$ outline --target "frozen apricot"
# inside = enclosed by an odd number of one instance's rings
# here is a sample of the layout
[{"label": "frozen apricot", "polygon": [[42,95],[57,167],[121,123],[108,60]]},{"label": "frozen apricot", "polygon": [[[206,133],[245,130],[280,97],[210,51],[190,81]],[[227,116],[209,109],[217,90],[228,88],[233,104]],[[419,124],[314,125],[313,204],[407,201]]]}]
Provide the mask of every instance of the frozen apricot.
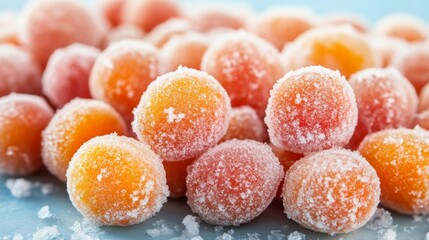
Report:
[{"label": "frozen apricot", "polygon": [[127,39],[143,39],[145,34],[143,30],[142,30],[137,26],[130,24],[121,24],[114,28],[109,31],[105,37],[105,38],[102,45],[103,48],[107,48],[110,44],[116,41]]},{"label": "frozen apricot", "polygon": [[418,114],[417,119],[417,125],[424,129],[429,130],[429,109]]},{"label": "frozen apricot", "polygon": [[257,114],[255,110],[248,106],[241,106],[243,107],[232,108],[230,120],[227,132],[226,133],[221,140],[221,142],[233,139],[242,139],[240,140],[250,139],[262,142],[266,141],[268,137],[266,127],[261,119]]},{"label": "frozen apricot", "polygon": [[88,140],[94,137],[116,132],[121,135],[125,135],[127,131],[126,125],[121,117],[112,107],[105,103],[97,100],[83,99],[76,98],[68,103],[61,109],[57,111],[42,134],[42,155],[43,161],[49,171],[59,179],[65,182],[66,178],[65,174],[70,161],[73,155],[82,144]]},{"label": "frozen apricot", "polygon": [[226,132],[228,126],[230,115],[230,100],[225,90],[214,78],[207,74],[197,70],[182,67],[173,72],[161,76],[151,83],[141,99],[139,104],[134,111],[135,118],[132,124],[135,132],[140,140],[149,144],[154,151],[164,160],[169,161],[178,161],[193,158],[199,156],[217,143]]},{"label": "frozen apricot", "polygon": [[282,49],[285,44],[292,41],[306,31],[314,27],[315,23],[312,14],[304,9],[290,8],[274,8],[266,11],[249,24],[249,30],[270,42],[280,50]]},{"label": "frozen apricot", "polygon": [[89,85],[91,95],[96,99],[102,100],[113,106],[124,118],[129,124],[133,119],[132,110],[136,107],[143,93],[147,87],[160,73],[159,58],[159,54],[157,49],[151,45],[145,42],[137,40],[123,40],[111,44],[99,57],[96,61],[91,73]]},{"label": "frozen apricot", "polygon": [[367,134],[385,129],[403,127],[412,127],[417,110],[418,102],[418,97],[413,87],[405,77],[394,68],[373,68],[360,71],[351,76],[349,82],[355,93],[358,109],[358,124],[348,146],[353,149],[357,149],[360,143]]},{"label": "frozen apricot", "polygon": [[286,50],[284,56],[287,69],[292,70],[307,66],[320,65],[334,70],[338,70],[347,78],[352,74],[360,70],[371,67],[375,67],[379,65],[378,58],[363,35],[362,35],[351,27],[342,25],[344,26],[337,26],[321,27],[312,29],[299,36]]},{"label": "frozen apricot", "polygon": [[163,165],[166,173],[167,184],[169,188],[170,193],[169,197],[174,198],[178,198],[185,197],[186,193],[186,185],[187,167],[192,164],[195,158],[179,161],[163,161]]},{"label": "frozen apricot", "polygon": [[19,30],[19,36],[22,44],[30,50],[43,68],[45,66],[50,56],[56,49],[64,47],[73,43],[80,43],[93,46],[98,46],[102,41],[105,30],[101,26],[96,17],[90,11],[77,1],[67,0],[38,0],[29,2],[24,11],[22,18],[22,23]]},{"label": "frozen apricot", "polygon": [[188,20],[177,18],[172,18],[156,27],[150,32],[146,35],[146,40],[154,45],[159,48],[162,48],[172,37],[182,35],[191,31],[195,27]]},{"label": "frozen apricot", "polygon": [[15,13],[11,12],[1,12],[0,15],[0,44],[9,43],[9,44],[20,45],[18,38],[17,31],[18,33],[18,17]]},{"label": "frozen apricot", "polygon": [[392,59],[391,65],[399,70],[414,86],[418,94],[424,86],[429,83],[429,42],[422,43],[410,45],[406,48],[403,48],[394,55]]},{"label": "frozen apricot", "polygon": [[264,112],[268,101],[270,91],[275,83],[284,73],[283,66],[278,51],[269,43],[256,35],[240,30],[223,37],[209,46],[202,60],[201,69],[213,76],[219,81],[229,94],[231,101],[233,107],[248,105],[256,110],[261,118],[264,116]]},{"label": "frozen apricot", "polygon": [[407,47],[407,42],[401,39],[385,36],[375,36],[371,35],[368,39],[369,42],[374,51],[378,56],[380,59],[381,67],[388,67],[391,63],[392,59],[396,52],[400,51],[403,48]]},{"label": "frozen apricot", "polygon": [[97,0],[96,2],[98,9],[100,9],[105,18],[109,21],[110,25],[114,27],[119,26],[122,20],[122,13],[124,5],[126,1],[127,0]]},{"label": "frozen apricot", "polygon": [[9,44],[0,44],[0,97],[13,92],[40,95],[42,91],[41,76],[41,71],[38,65],[29,53],[25,50],[17,46]]},{"label": "frozen apricot", "polygon": [[364,33],[368,32],[369,29],[368,24],[362,16],[351,13],[344,12],[340,12],[338,13],[334,13],[330,14],[323,19],[322,20],[322,25],[349,25],[359,32]]},{"label": "frozen apricot", "polygon": [[282,195],[285,212],[289,218],[314,231],[328,233],[332,235],[338,233],[346,233],[360,228],[368,222],[374,213],[380,200],[380,181],[375,170],[359,153],[341,149],[329,149],[304,157],[293,165],[286,173]]},{"label": "frozen apricot", "polygon": [[274,198],[280,181],[283,176],[283,171],[276,156],[273,154],[269,146],[259,142],[251,140],[230,140],[214,147],[201,156],[189,167],[188,174],[186,179],[188,203],[194,213],[197,213],[206,223],[227,226],[232,225],[236,226],[250,221],[255,218],[265,210]]},{"label": "frozen apricot", "polygon": [[36,171],[43,167],[41,155],[41,133],[48,123],[53,115],[53,111],[43,98],[37,96],[24,94],[11,94],[0,98],[0,173],[11,175],[25,175]]},{"label": "frozen apricot", "polygon": [[429,110],[429,83],[424,86],[426,87],[423,87],[420,93],[419,111],[420,112],[427,110]]},{"label": "frozen apricot", "polygon": [[116,135],[112,134],[94,138],[84,143],[74,155],[67,171],[67,190],[73,204],[83,216],[101,225],[115,225],[124,226],[136,224],[145,221],[159,211],[167,199],[168,191],[165,174],[161,161],[157,155],[145,144],[131,138]]},{"label": "frozen apricot", "polygon": [[123,21],[127,23],[131,23],[140,26],[145,32],[149,32],[158,25],[166,21],[171,18],[177,17],[180,15],[180,11],[179,7],[175,1],[171,0],[130,0],[125,3],[122,15]]},{"label": "frozen apricot", "polygon": [[429,132],[422,129],[389,129],[368,135],[360,145],[359,151],[375,169],[381,181],[381,203],[385,206],[400,213],[407,214],[425,214],[429,213],[429,186],[426,184],[429,180],[429,176],[428,172],[429,166]]},{"label": "frozen apricot", "polygon": [[268,127],[268,131],[271,143],[282,149],[298,153],[303,153],[316,151],[346,145],[352,136],[357,122],[357,117],[358,111],[355,96],[351,87],[346,80],[338,71],[334,71],[320,66],[312,66],[289,72],[277,82],[272,91],[266,112],[265,122]]},{"label": "frozen apricot", "polygon": [[73,44],[65,48],[57,49],[52,55],[49,60],[46,68],[43,74],[42,82],[43,88],[43,92],[52,104],[60,108],[68,102],[76,97],[83,98],[90,98],[89,85],[89,76],[96,59],[99,56],[100,52],[97,48],[80,44]]},{"label": "frozen apricot", "polygon": [[373,33],[379,35],[383,35],[402,39],[411,42],[424,41],[429,39],[429,28],[427,24],[421,19],[415,16],[410,15],[406,14],[392,14],[386,16],[379,20],[379,21],[374,28]]},{"label": "frozen apricot", "polygon": [[209,45],[208,39],[203,35],[196,33],[188,33],[183,35],[172,37],[163,47],[161,52],[166,71],[172,71],[176,70],[180,66],[182,66],[199,70],[201,65],[202,58]]}]

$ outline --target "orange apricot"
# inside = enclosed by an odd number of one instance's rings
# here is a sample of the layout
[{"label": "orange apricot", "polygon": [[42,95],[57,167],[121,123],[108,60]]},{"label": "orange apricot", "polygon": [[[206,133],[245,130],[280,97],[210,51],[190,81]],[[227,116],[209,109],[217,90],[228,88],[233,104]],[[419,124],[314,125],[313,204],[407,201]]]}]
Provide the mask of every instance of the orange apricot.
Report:
[{"label": "orange apricot", "polygon": [[194,162],[195,158],[179,161],[163,161],[163,164],[166,174],[167,183],[170,193],[169,197],[174,198],[178,198],[185,197],[186,193],[186,185],[187,167]]},{"label": "orange apricot", "polygon": [[429,83],[424,86],[426,87],[423,87],[420,93],[419,111],[420,112],[427,110],[429,110]]},{"label": "orange apricot", "polygon": [[104,16],[109,22],[111,26],[115,27],[119,25],[121,25],[120,24],[122,20],[122,13],[124,5],[126,1],[127,0],[97,0],[96,3],[97,7],[101,10],[101,12]]},{"label": "orange apricot", "polygon": [[406,14],[392,14],[384,17],[377,23],[373,30],[373,33],[379,35],[383,35],[402,39],[409,42],[415,42],[424,41],[429,39],[429,28],[427,24],[421,19],[415,16],[410,15]]},{"label": "orange apricot", "polygon": [[371,35],[368,39],[369,42],[374,51],[378,56],[380,60],[381,64],[380,66],[383,67],[387,67],[391,64],[393,56],[399,51],[403,48],[407,47],[407,42],[401,39],[385,36],[375,36]]}]

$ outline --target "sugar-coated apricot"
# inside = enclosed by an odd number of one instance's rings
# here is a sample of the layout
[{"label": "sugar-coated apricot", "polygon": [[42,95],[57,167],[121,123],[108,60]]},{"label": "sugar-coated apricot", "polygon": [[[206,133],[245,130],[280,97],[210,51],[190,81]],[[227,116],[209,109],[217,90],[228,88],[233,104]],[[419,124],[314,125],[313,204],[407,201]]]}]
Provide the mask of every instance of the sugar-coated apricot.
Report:
[{"label": "sugar-coated apricot", "polygon": [[429,39],[429,26],[421,19],[415,16],[410,15],[406,14],[393,14],[382,17],[376,25],[373,30],[374,34],[379,35],[383,35],[402,39],[411,42],[425,41],[425,40]]},{"label": "sugar-coated apricot", "polygon": [[277,80],[284,74],[284,70],[279,53],[270,43],[251,33],[240,30],[222,37],[210,45],[203,57],[201,69],[211,75],[221,83],[228,93],[231,99],[231,103],[233,107],[237,107],[247,105],[255,109],[258,113],[260,117],[264,117],[264,113],[268,100],[270,91]]},{"label": "sugar-coated apricot", "polygon": [[68,103],[61,109],[56,112],[54,116],[45,129],[42,134],[42,155],[43,161],[48,170],[55,176],[62,181],[66,181],[65,174],[72,156],[83,143],[94,137],[116,132],[117,134],[122,135],[127,134],[127,128],[122,118],[112,107],[105,103],[97,100],[85,99],[76,98]]},{"label": "sugar-coated apricot", "polygon": [[105,18],[109,21],[110,25],[114,27],[119,26],[122,20],[122,13],[124,5],[126,1],[127,0],[97,0],[96,2],[98,9],[100,9]]},{"label": "sugar-coated apricot", "polygon": [[151,147],[163,160],[170,161],[178,161],[193,158],[199,156],[217,143],[226,132],[228,126],[230,115],[230,100],[224,88],[211,76],[203,72],[197,70],[181,67],[175,71],[163,75],[159,77],[151,83],[143,95],[139,104],[134,111],[133,130],[141,141],[148,143]]},{"label": "sugar-coated apricot", "polygon": [[424,129],[428,130],[429,132],[429,110],[426,110],[418,114],[417,119],[417,125]]},{"label": "sugar-coated apricot", "polygon": [[341,149],[329,149],[309,155],[296,162],[286,173],[284,181],[283,195],[283,203],[287,217],[314,231],[328,233],[332,235],[338,233],[345,233],[353,231],[365,225],[370,219],[376,210],[380,200],[380,181],[375,170],[359,153]]},{"label": "sugar-coated apricot", "polygon": [[116,41],[127,39],[143,39],[145,34],[143,30],[141,30],[138,26],[130,24],[121,24],[110,30],[106,35],[104,40],[103,41],[102,47],[105,49],[106,48],[112,43]]},{"label": "sugar-coated apricot", "polygon": [[274,198],[279,184],[283,175],[283,171],[278,160],[268,145],[252,140],[231,140],[220,144],[209,150],[196,160],[189,168],[186,180],[188,203],[193,212],[197,213],[206,223],[227,226],[232,225],[236,226],[250,221],[255,218],[265,210]]},{"label": "sugar-coated apricot", "polygon": [[429,110],[429,83],[422,88],[422,89],[420,93],[419,111],[420,112],[427,110]]},{"label": "sugar-coated apricot", "polygon": [[147,145],[134,139],[113,134],[93,138],[83,144],[73,156],[67,171],[67,189],[71,202],[83,216],[101,225],[115,225],[124,226],[137,224],[146,220],[159,211],[167,199],[168,189],[164,170],[160,159]]},{"label": "sugar-coated apricot", "polygon": [[418,102],[418,97],[412,85],[403,75],[393,68],[370,68],[358,72],[351,76],[349,82],[355,93],[358,109],[358,123],[355,132],[348,145],[351,149],[357,149],[360,143],[367,134],[385,129],[403,127],[412,127],[417,110]]},{"label": "sugar-coated apricot", "polygon": [[153,29],[158,25],[166,21],[171,18],[178,17],[180,14],[180,10],[178,4],[173,0],[129,0],[125,2],[123,11],[122,16],[123,22],[128,23],[134,24],[140,26],[145,32],[149,32]]},{"label": "sugar-coated apricot", "polygon": [[37,63],[27,51],[15,45],[9,44],[0,44],[0,97],[7,95],[13,92],[18,93],[23,93],[41,95],[42,91],[41,76],[41,70]]},{"label": "sugar-coated apricot", "polygon": [[133,119],[132,110],[136,107],[143,93],[147,87],[160,73],[159,53],[157,49],[150,44],[143,41],[126,39],[116,42],[110,45],[99,57],[96,61],[92,70],[89,83],[90,92],[92,97],[106,102],[113,106],[125,119],[129,124]]},{"label": "sugar-coated apricot", "polygon": [[375,53],[365,38],[358,32],[349,26],[342,25],[340,26],[330,26],[315,28],[309,30],[301,35],[292,43],[288,47],[284,53],[286,68],[292,70],[307,66],[320,65],[334,70],[338,70],[347,78],[352,74],[360,70],[371,67],[377,67],[380,63]]},{"label": "sugar-coated apricot", "polygon": [[167,184],[169,188],[170,193],[169,197],[174,198],[178,198],[185,197],[186,193],[186,185],[187,167],[195,161],[195,158],[179,161],[163,161],[163,165],[166,173]]},{"label": "sugar-coated apricot", "polygon": [[44,99],[38,96],[23,94],[11,94],[0,98],[0,173],[11,175],[25,175],[36,171],[42,168],[43,164],[41,156],[41,136],[42,130],[46,127],[53,115],[53,111],[49,106]]},{"label": "sugar-coated apricot", "polygon": [[76,97],[83,98],[90,98],[89,83],[89,76],[96,59],[99,56],[100,52],[97,48],[80,44],[73,44],[65,48],[57,49],[51,56],[42,77],[43,93],[48,98],[51,103],[60,108],[68,102]]},{"label": "sugar-coated apricot", "polygon": [[276,83],[271,93],[266,112],[265,123],[267,124],[270,141],[276,146],[282,149],[298,153],[303,153],[316,151],[331,148],[337,146],[343,146],[347,144],[352,136],[356,126],[358,111],[355,96],[351,87],[346,80],[338,71],[334,71],[320,66],[311,66],[289,72]]},{"label": "sugar-coated apricot", "polygon": [[15,13],[11,12],[0,12],[0,44],[9,43],[9,44],[20,45],[18,38],[18,17]]},{"label": "sugar-coated apricot", "polygon": [[351,13],[345,13],[338,12],[340,13],[333,13],[328,15],[322,19],[322,25],[349,25],[359,32],[364,33],[368,32],[369,28],[367,23],[363,17],[362,16]]},{"label": "sugar-coated apricot", "polygon": [[268,138],[267,134],[267,130],[262,120],[258,115],[254,109],[248,106],[243,106],[239,107],[233,108],[232,107],[230,120],[227,132],[220,141],[222,142],[233,139],[240,139],[242,140],[249,139],[261,142],[265,142]]},{"label": "sugar-coated apricot", "polygon": [[359,147],[359,151],[375,169],[381,181],[381,203],[386,207],[404,214],[425,214],[429,213],[429,187],[427,183],[429,180],[429,132],[420,128],[414,129],[390,129],[371,134],[366,137]]},{"label": "sugar-coated apricot", "polygon": [[29,49],[41,66],[45,66],[50,56],[56,49],[68,46],[73,43],[80,43],[93,46],[98,46],[102,41],[105,30],[98,21],[95,15],[88,9],[78,1],[66,0],[36,0],[31,2],[25,7],[22,18],[22,23],[19,29],[19,34],[20,40],[25,47]]},{"label": "sugar-coated apricot", "polygon": [[182,35],[189,32],[194,29],[194,27],[189,20],[178,18],[172,18],[167,21],[157,26],[150,32],[146,36],[146,40],[154,45],[159,48],[162,48],[172,37]]},{"label": "sugar-coated apricot", "polygon": [[372,35],[367,38],[370,44],[374,51],[378,56],[379,60],[380,58],[381,67],[388,67],[391,63],[393,56],[399,51],[403,48],[407,47],[407,42],[401,39],[385,36],[374,36]]}]

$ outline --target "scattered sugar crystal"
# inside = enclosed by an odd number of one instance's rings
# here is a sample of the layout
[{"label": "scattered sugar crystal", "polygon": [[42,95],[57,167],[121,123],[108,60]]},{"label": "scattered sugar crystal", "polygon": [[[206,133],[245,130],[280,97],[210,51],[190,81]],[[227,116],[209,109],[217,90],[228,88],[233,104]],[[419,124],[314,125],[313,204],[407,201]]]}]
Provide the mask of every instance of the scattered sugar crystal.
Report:
[{"label": "scattered sugar crystal", "polygon": [[370,221],[366,224],[366,228],[371,229],[369,230],[379,231],[391,227],[393,223],[393,219],[389,211],[386,210],[382,208],[378,208],[373,216]]},{"label": "scattered sugar crystal", "polygon": [[260,234],[256,233],[247,233],[248,240],[260,240]]},{"label": "scattered sugar crystal", "polygon": [[73,232],[71,236],[71,240],[99,240],[98,235],[102,234],[102,233],[99,228],[99,226],[92,222],[88,219],[84,218],[81,222],[76,221],[70,228]]},{"label": "scattered sugar crystal", "polygon": [[396,240],[397,234],[395,231],[395,230],[392,229],[388,229],[383,235],[381,239],[384,240]]},{"label": "scattered sugar crystal", "polygon": [[182,222],[185,226],[186,229],[184,230],[191,236],[195,236],[199,235],[199,224],[196,220],[196,217],[191,215],[186,215]]},{"label": "scattered sugar crystal", "polygon": [[55,187],[51,184],[47,183],[46,184],[42,184],[40,185],[40,189],[43,195],[48,195],[53,192],[54,188]]},{"label": "scattered sugar crystal", "polygon": [[174,113],[175,109],[173,107],[169,107],[169,108],[164,110],[164,114],[165,112],[167,115],[167,122],[170,123],[175,122],[177,123],[181,121],[185,116],[186,115],[182,113],[176,114]]},{"label": "scattered sugar crystal", "polygon": [[33,184],[29,181],[26,180],[22,178],[18,178],[20,179],[7,179],[5,184],[6,186],[10,191],[13,196],[17,198],[25,198],[31,196],[31,189],[33,188]]},{"label": "scattered sugar crystal", "polygon": [[160,219],[153,224],[154,228],[147,229],[146,232],[149,236],[153,237],[168,236],[172,235],[175,232],[165,224],[165,220],[164,219]]},{"label": "scattered sugar crystal", "polygon": [[412,214],[413,220],[413,221],[417,222],[421,222],[423,218],[423,216],[421,215],[414,214],[413,216]]},{"label": "scattered sugar crystal", "polygon": [[13,240],[24,240],[24,237],[19,233],[18,233],[13,236]]},{"label": "scattered sugar crystal", "polygon": [[52,226],[47,226],[39,229],[32,235],[32,239],[35,240],[44,240],[59,239],[60,233],[58,230],[56,225]]},{"label": "scattered sugar crystal", "polygon": [[215,240],[232,240],[234,239],[232,235],[231,237],[231,235],[227,233],[223,233],[222,235],[216,237]]},{"label": "scattered sugar crystal", "polygon": [[429,231],[427,234],[426,232],[425,239],[425,240],[429,240]]},{"label": "scattered sugar crystal", "polygon": [[286,235],[285,235],[280,231],[282,230],[271,230],[270,235],[268,235],[268,239],[271,240],[281,240],[286,239]]},{"label": "scattered sugar crystal", "polygon": [[223,226],[215,226],[214,229],[215,233],[219,233],[223,231]]},{"label": "scattered sugar crystal", "polygon": [[50,212],[49,206],[44,206],[38,211],[37,215],[39,219],[47,219],[52,217],[52,214]]},{"label": "scattered sugar crystal", "polygon": [[191,240],[205,240],[200,236],[194,236],[196,237],[192,237]]},{"label": "scattered sugar crystal", "polygon": [[297,231],[296,231],[292,232],[292,233],[288,235],[287,240],[305,240],[305,236],[306,238],[305,234],[301,233]]}]

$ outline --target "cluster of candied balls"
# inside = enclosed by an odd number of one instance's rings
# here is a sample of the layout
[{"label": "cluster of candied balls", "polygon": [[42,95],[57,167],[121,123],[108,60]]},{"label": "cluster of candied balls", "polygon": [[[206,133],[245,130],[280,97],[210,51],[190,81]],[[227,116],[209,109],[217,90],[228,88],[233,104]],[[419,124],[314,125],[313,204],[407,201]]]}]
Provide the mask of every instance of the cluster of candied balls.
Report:
[{"label": "cluster of candied balls", "polygon": [[236,226],[250,221],[262,213],[276,197],[282,200],[287,217],[312,230],[330,234],[351,232],[362,226],[371,218],[379,204],[403,214],[429,214],[429,74],[429,28],[423,20],[407,15],[394,15],[383,18],[372,29],[356,15],[341,14],[319,17],[306,10],[286,7],[257,13],[232,7],[185,9],[172,0],[100,0],[94,9],[74,0],[31,0],[20,16],[0,12],[0,173],[13,176],[28,175],[44,167],[57,178],[66,183],[70,199],[80,213],[98,224],[126,226],[143,222],[159,211],[168,198],[186,197],[191,210],[209,224]]}]

